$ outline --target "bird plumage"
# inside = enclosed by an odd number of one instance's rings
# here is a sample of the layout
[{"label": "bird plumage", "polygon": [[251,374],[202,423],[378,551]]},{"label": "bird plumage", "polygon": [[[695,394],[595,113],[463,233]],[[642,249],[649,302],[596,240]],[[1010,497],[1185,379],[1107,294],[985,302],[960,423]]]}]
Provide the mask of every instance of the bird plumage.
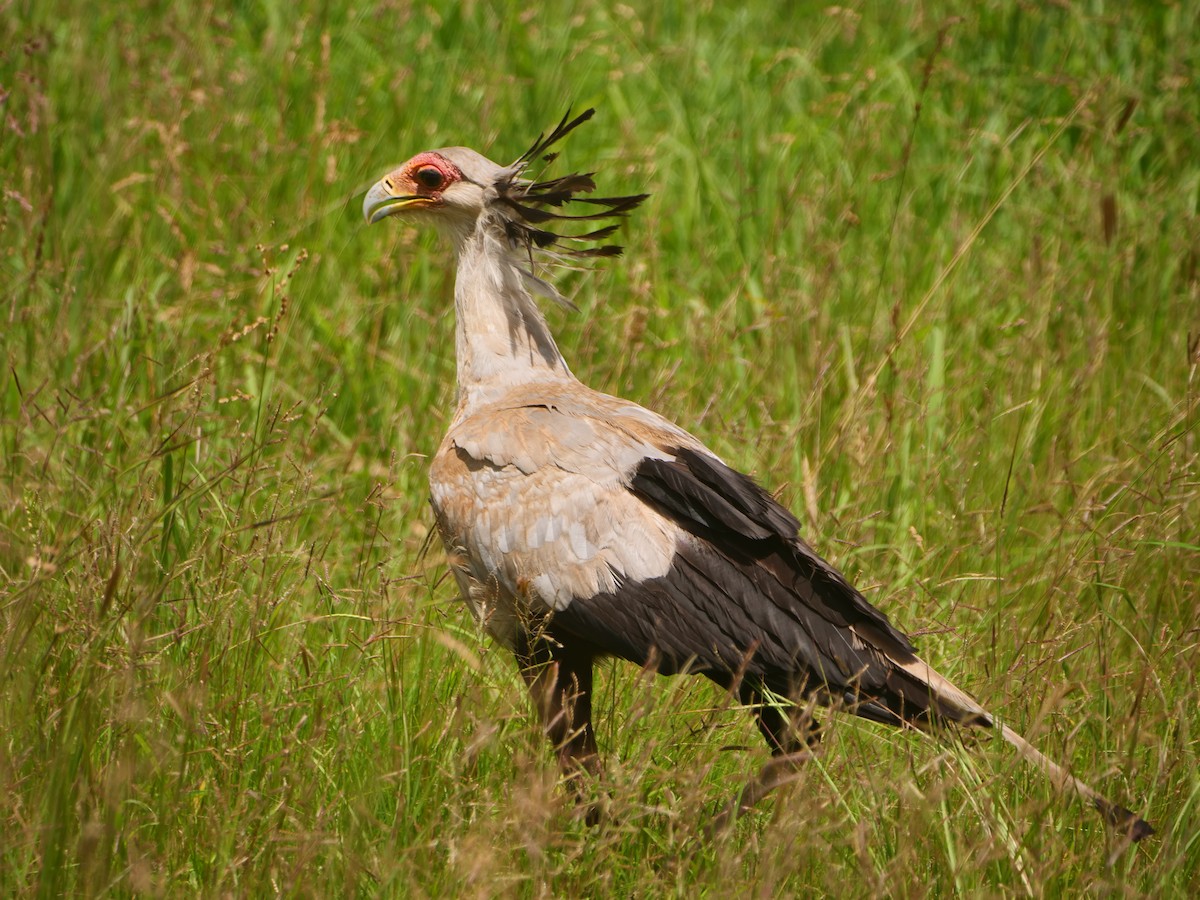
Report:
[{"label": "bird plumage", "polygon": [[[964,724],[991,728],[994,719],[977,702],[921,661],[909,639],[800,537],[798,520],[751,479],[731,468],[688,432],[639,405],[589,389],[569,372],[533,296],[557,294],[532,269],[538,255],[611,256],[620,248],[561,247],[609,238],[612,225],[569,236],[551,230],[566,223],[624,216],[645,197],[594,198],[591,173],[538,182],[524,176],[535,160],[552,158],[549,148],[592,114],[567,118],[511,166],[501,166],[463,147],[421,153],[370,189],[363,204],[369,222],[398,213],[434,223],[451,237],[459,263],[455,291],[458,403],[447,434],[430,466],[431,503],[459,590],[485,629],[515,654],[567,775],[600,771],[589,710],[592,660],[610,654],[665,673],[702,673],[748,702],[774,755],[799,758],[812,735],[768,697],[808,698],[890,725]],[[1151,832],[1147,823],[1083,785],[1005,726],[1001,734],[1063,787],[1073,788],[1136,840]],[[581,201],[591,204],[580,215],[565,212]]]}]

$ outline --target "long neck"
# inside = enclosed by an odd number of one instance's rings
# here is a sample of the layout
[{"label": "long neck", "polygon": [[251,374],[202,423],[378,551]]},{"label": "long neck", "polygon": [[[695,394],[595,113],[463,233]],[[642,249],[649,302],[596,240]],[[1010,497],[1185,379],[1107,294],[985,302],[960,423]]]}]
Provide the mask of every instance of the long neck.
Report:
[{"label": "long neck", "polygon": [[469,234],[460,235],[456,241],[458,268],[455,291],[457,372],[460,410],[482,402],[521,384],[552,380],[568,380],[573,378],[550,333],[542,314],[526,288],[523,277],[510,260],[508,251],[494,230],[481,223]]}]

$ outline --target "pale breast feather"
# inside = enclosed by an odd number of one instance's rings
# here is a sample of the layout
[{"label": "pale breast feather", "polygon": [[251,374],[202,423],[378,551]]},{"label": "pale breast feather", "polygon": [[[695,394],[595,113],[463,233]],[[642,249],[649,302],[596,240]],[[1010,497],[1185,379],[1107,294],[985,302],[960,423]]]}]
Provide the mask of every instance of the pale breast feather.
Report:
[{"label": "pale breast feather", "polygon": [[453,427],[430,469],[431,497],[446,544],[460,547],[473,583],[493,586],[494,604],[513,606],[518,615],[539,615],[564,608],[577,598],[615,591],[622,582],[647,580],[663,575],[670,566],[680,529],[627,490],[628,479],[648,456],[669,458],[658,447],[594,420],[541,405],[505,409],[502,415],[476,415]]}]

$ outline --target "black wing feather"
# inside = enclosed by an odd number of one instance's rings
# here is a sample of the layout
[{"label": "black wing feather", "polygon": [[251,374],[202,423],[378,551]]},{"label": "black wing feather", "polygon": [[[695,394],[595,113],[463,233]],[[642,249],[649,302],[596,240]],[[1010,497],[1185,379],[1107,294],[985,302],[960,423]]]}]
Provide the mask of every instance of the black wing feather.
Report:
[{"label": "black wing feather", "polygon": [[[799,521],[749,477],[726,466],[717,459],[689,449],[677,449],[674,460],[645,459],[636,471],[630,489],[652,502],[681,525],[737,559],[758,561],[811,606],[811,610],[841,628],[853,625],[865,630],[865,636],[901,662],[912,662],[916,651],[907,637],[892,625],[886,616],[873,606],[834,568],[798,537]],[[714,528],[712,522],[695,514],[699,498],[708,511],[732,506],[754,525],[754,531]]]}]

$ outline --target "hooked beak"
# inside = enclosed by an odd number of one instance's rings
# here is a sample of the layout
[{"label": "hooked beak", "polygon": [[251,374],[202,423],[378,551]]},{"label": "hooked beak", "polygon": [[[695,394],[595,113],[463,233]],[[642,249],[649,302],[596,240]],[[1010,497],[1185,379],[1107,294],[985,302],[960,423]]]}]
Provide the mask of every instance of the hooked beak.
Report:
[{"label": "hooked beak", "polygon": [[429,198],[411,195],[400,195],[395,192],[393,180],[389,176],[374,184],[365,195],[363,203],[363,215],[369,224],[374,224],[386,217],[400,213],[407,209],[424,207],[432,205]]}]

